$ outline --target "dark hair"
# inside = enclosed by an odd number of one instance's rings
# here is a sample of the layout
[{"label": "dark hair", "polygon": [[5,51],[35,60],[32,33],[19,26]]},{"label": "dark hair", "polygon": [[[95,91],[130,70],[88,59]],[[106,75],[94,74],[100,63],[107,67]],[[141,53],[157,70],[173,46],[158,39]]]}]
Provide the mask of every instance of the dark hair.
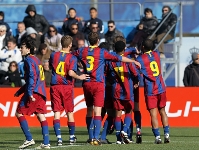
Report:
[{"label": "dark hair", "polygon": [[98,47],[100,48],[103,48],[109,51],[109,46],[108,42],[103,42],[101,43],[100,44]]},{"label": "dark hair", "polygon": [[35,50],[36,46],[35,42],[36,42],[34,38],[33,40],[33,38],[29,36],[25,38],[21,43],[21,45],[25,45],[26,47],[26,48],[30,49],[30,54],[35,54]]},{"label": "dark hair", "polygon": [[68,13],[68,15],[70,11],[73,10],[76,12],[75,8],[69,8]]},{"label": "dark hair", "polygon": [[71,36],[67,35],[65,37],[64,35],[61,39],[61,42],[62,48],[68,48],[68,47],[72,42],[73,38]]},{"label": "dark hair", "polygon": [[97,11],[98,10],[94,7],[92,7],[91,6],[90,11],[93,10]]},{"label": "dark hair", "polygon": [[8,44],[8,42],[12,42],[12,43],[16,44],[16,39],[12,37],[10,37],[7,42]]},{"label": "dark hair", "polygon": [[162,12],[164,8],[168,8],[170,12],[171,10],[170,6],[166,5],[164,7],[163,5]]},{"label": "dark hair", "polygon": [[116,36],[114,40],[114,44],[115,43],[118,41],[123,41],[126,45],[126,39],[122,36]]},{"label": "dark hair", "polygon": [[50,28],[53,28],[55,31],[56,36],[58,32],[56,27],[53,25],[49,25],[48,29],[48,33],[47,33],[49,37],[50,35]]},{"label": "dark hair", "polygon": [[124,42],[122,41],[117,41],[115,44],[115,51],[118,53],[124,51],[126,46]]},{"label": "dark hair", "polygon": [[143,52],[145,52],[149,51],[153,49],[153,41],[151,39],[147,39],[143,41],[143,48],[144,48]]},{"label": "dark hair", "polygon": [[115,22],[112,20],[110,20],[109,19],[108,24],[113,23],[115,26]]},{"label": "dark hair", "polygon": [[78,28],[78,23],[72,23],[70,26],[70,30],[72,30],[72,26],[75,25],[77,26],[77,30]]},{"label": "dark hair", "polygon": [[2,16],[4,20],[4,13],[3,11],[2,11],[0,11],[0,16]]},{"label": "dark hair", "polygon": [[98,33],[94,32],[90,32],[92,33],[89,33],[88,37],[90,45],[92,46],[96,44],[97,44],[98,40],[99,40],[99,36]]},{"label": "dark hair", "polygon": [[13,61],[9,63],[9,65],[8,70],[11,71],[10,68],[13,63],[16,65],[16,71],[18,69],[18,65],[16,61]]},{"label": "dark hair", "polygon": [[145,16],[147,12],[151,12],[153,15],[152,9],[148,8],[145,8],[144,11]]},{"label": "dark hair", "polygon": [[47,48],[47,45],[43,43],[41,43],[38,50],[40,54],[42,50],[43,49]]},{"label": "dark hair", "polygon": [[97,25],[99,24],[95,21],[91,21],[90,24],[90,28],[93,24],[97,24]]}]

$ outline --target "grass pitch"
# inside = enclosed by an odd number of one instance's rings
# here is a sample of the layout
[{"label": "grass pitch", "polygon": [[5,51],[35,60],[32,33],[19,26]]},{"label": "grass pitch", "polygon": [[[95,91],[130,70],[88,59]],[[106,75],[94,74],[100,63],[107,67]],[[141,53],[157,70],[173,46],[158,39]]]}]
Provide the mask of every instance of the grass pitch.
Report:
[{"label": "grass pitch", "polygon": [[[125,149],[132,150],[130,149],[143,150],[160,150],[158,149],[165,150],[199,150],[199,128],[170,128],[170,134],[171,142],[168,144],[160,144],[158,145],[154,144],[154,137],[151,128],[143,128],[142,131],[142,137],[143,143],[141,144],[134,144],[118,145],[114,144],[116,140],[115,135],[115,133],[112,134],[107,136],[110,142],[113,142],[113,144],[98,146],[94,146],[86,145],[85,142],[86,141],[88,137],[87,132],[85,128],[76,128],[76,132],[77,142],[76,144],[72,146],[68,144],[68,128],[66,127],[62,127],[62,134],[63,142],[64,142],[62,147],[57,147],[56,144],[56,138],[54,134],[53,128],[50,128],[50,139],[51,149],[60,150],[65,150],[63,149],[72,150],[114,150]],[[23,134],[20,128],[0,128],[0,150],[16,150],[23,141],[25,139]],[[34,139],[36,143],[36,144],[32,146],[27,148],[27,150],[32,150],[39,145],[42,141],[41,129],[39,128],[30,128]],[[161,137],[163,141],[163,130],[161,130]],[[134,142],[135,140],[135,134],[134,136]]]}]

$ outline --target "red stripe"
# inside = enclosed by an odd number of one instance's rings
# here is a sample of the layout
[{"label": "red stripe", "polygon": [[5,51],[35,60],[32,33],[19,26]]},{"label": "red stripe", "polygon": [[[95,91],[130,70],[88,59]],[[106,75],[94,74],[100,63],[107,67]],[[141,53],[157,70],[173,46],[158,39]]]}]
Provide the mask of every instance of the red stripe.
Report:
[{"label": "red stripe", "polygon": [[100,54],[100,48],[94,48],[94,54],[93,52],[94,62],[94,67],[92,72],[93,80],[94,81],[98,80],[97,79],[97,69],[99,68]]},{"label": "red stripe", "polygon": [[26,121],[26,120],[25,116],[20,116],[18,119],[19,123],[25,121]]},{"label": "red stripe", "polygon": [[[131,89],[130,89],[130,85],[128,77],[129,75],[129,69],[128,71],[127,66],[128,64],[122,62],[122,65],[124,69],[124,82],[123,82],[125,90],[126,90],[126,97],[124,97],[124,100],[128,99],[129,101],[130,99],[130,90],[133,90]],[[124,93],[123,95],[125,96]]]},{"label": "red stripe", "polygon": [[101,120],[101,116],[94,116],[94,120]]},{"label": "red stripe", "polygon": [[48,122],[46,120],[41,122],[41,127],[44,126],[48,126]]},{"label": "red stripe", "polygon": [[54,120],[53,121],[53,125],[54,125],[58,123],[60,124],[60,120],[58,119]]},{"label": "red stripe", "polygon": [[115,122],[121,122],[121,117],[115,117]]},{"label": "red stripe", "polygon": [[68,126],[75,126],[75,122],[68,122]]},{"label": "red stripe", "polygon": [[132,118],[132,114],[125,114],[125,118],[126,117]]}]

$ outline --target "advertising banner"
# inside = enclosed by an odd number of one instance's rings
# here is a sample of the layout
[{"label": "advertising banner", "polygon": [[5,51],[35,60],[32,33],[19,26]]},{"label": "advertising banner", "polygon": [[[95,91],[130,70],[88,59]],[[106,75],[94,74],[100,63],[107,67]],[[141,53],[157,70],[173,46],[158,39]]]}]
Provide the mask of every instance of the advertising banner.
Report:
[{"label": "advertising banner", "polygon": [[[169,118],[169,123],[171,127],[199,127],[199,98],[198,94],[199,88],[183,88],[185,87],[177,88],[172,88],[168,87],[167,90],[167,97],[168,101],[165,109]],[[0,88],[0,127],[15,127],[19,126],[18,121],[15,116],[15,112],[18,104],[19,98],[13,96],[17,89],[13,88]],[[74,88],[74,102],[75,106],[74,111],[75,122],[76,126],[82,127],[86,126],[85,120],[86,112],[86,107],[82,88]],[[146,127],[150,127],[150,116],[146,108],[144,97],[144,93],[143,88],[140,88],[140,109],[142,116],[142,125]],[[47,101],[46,103],[48,112],[46,116],[49,126],[53,126],[53,113],[51,110],[51,104],[50,99],[49,88],[47,88]],[[29,126],[34,127],[38,127],[41,125],[38,121],[36,116],[32,115],[33,116],[26,116]],[[61,112],[61,126],[67,126],[67,117],[65,116],[65,112]],[[161,122],[159,125],[161,126]],[[160,122],[160,116],[159,119]],[[133,119],[133,114],[132,117]]]}]

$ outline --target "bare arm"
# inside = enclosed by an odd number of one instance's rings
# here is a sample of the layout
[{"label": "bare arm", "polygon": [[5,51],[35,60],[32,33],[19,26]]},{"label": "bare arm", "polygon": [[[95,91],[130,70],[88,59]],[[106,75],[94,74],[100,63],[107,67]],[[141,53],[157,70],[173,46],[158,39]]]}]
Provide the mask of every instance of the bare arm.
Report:
[{"label": "bare arm", "polygon": [[70,74],[68,75],[76,79],[82,80],[86,80],[90,78],[89,75],[85,74],[80,75],[80,76],[76,74],[73,70],[69,70],[68,74]]},{"label": "bare arm", "polygon": [[122,57],[122,61],[121,59],[122,62],[131,63],[136,63],[134,64],[140,67],[138,68],[141,68],[141,64],[140,63],[136,61],[123,56]]}]

